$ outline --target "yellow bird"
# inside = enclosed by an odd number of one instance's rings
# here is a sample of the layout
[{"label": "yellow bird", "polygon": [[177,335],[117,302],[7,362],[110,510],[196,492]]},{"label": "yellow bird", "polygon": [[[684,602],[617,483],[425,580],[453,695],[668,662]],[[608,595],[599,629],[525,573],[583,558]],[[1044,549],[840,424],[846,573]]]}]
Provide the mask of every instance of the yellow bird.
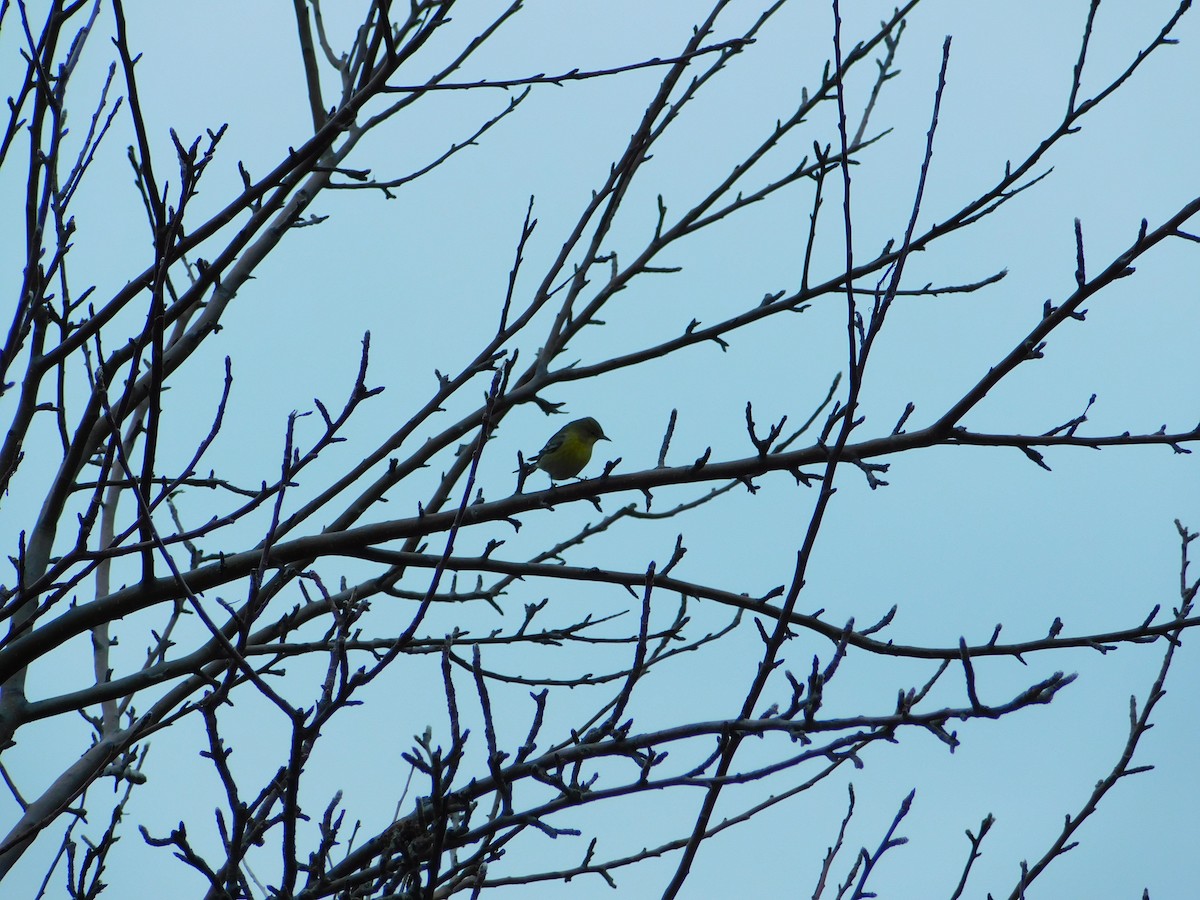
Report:
[{"label": "yellow bird", "polygon": [[529,464],[548,473],[552,480],[562,480],[577,476],[591,459],[594,444],[600,440],[609,440],[595,418],[587,417],[570,422],[553,435],[540,452],[529,460]]}]

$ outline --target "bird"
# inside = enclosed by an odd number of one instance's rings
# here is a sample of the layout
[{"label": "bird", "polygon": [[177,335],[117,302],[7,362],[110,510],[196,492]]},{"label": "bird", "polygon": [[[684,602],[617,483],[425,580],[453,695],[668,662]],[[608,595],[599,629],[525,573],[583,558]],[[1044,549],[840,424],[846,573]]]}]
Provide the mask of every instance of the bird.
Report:
[{"label": "bird", "polygon": [[529,459],[530,470],[540,469],[546,472],[552,480],[563,480],[577,476],[591,459],[594,444],[600,440],[609,440],[595,418],[585,417],[568,423],[553,435],[538,454]]}]

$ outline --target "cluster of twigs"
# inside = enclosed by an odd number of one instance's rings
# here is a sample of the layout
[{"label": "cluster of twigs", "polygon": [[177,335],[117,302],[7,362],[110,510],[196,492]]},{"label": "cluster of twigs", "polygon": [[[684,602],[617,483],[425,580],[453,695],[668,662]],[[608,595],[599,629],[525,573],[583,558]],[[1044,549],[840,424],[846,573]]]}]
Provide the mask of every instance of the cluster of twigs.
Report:
[{"label": "cluster of twigs", "polygon": [[[890,433],[865,435],[858,405],[874,346],[898,297],[983,291],[1005,273],[962,284],[901,287],[909,257],[982,220],[1046,176],[1045,157],[1171,37],[1186,2],[1130,64],[1088,98],[1080,86],[1097,3],[1092,5],[1063,118],[1033,150],[946,219],[929,225],[921,214],[952,43],[946,41],[917,191],[904,234],[868,260],[855,255],[852,166],[884,133],[871,131],[914,0],[857,43],[843,39],[837,0],[832,60],[799,101],[681,215],[660,202],[657,226],[638,252],[621,261],[607,251],[617,213],[662,137],[702,91],[753,46],[784,3],[773,3],[741,34],[721,39],[722,0],[671,54],[597,70],[454,80],[468,61],[521,11],[515,1],[444,60],[434,40],[463,0],[374,1],[349,44],[340,50],[316,0],[294,4],[313,135],[258,178],[242,167],[242,189],[207,219],[192,212],[198,186],[220,151],[224,126],[189,141],[172,133],[171,166],[155,155],[121,0],[52,2],[39,23],[25,0],[0,6],[0,34],[22,33],[25,66],[0,143],[2,169],[26,165],[23,279],[0,355],[6,430],[0,450],[0,492],[38,490],[38,504],[4,509],[14,575],[0,594],[0,746],[11,748],[51,718],[83,714],[92,734],[57,776],[33,790],[0,757],[0,768],[19,814],[0,838],[0,880],[48,833],[62,835],[45,869],[81,898],[98,893],[131,797],[146,791],[147,739],[185,719],[203,722],[206,757],[223,789],[214,841],[183,821],[164,835],[138,825],[146,843],[172,851],[216,897],[423,897],[595,875],[613,884],[630,865],[671,854],[676,868],[663,896],[677,896],[704,841],[790,799],[914,729],[955,747],[957,723],[1004,717],[1053,700],[1075,677],[1058,671],[1001,700],[981,701],[975,661],[1164,640],[1163,669],[1132,720],[1125,753],[1044,856],[1021,873],[1014,899],[1063,851],[1107,790],[1128,773],[1183,632],[1196,625],[1184,527],[1180,607],[1114,632],[1068,635],[1056,621],[1043,639],[932,647],[896,644],[882,636],[896,610],[867,627],[801,611],[798,601],[835,487],[848,468],[879,488],[894,454],[953,444],[1017,448],[1041,466],[1045,448],[1164,445],[1186,453],[1200,430],[1089,436],[1085,413],[1042,435],[978,433],[963,427],[963,418],[1086,306],[1157,245],[1186,233],[1200,197],[1142,229],[1127,249],[1089,271],[1079,228],[1075,290],[1053,303],[981,380],[923,427],[907,429],[911,406]],[[322,222],[314,204],[331,189],[393,194],[477,144],[535,90],[647,69],[663,74],[625,148],[593,190],[548,266],[531,281],[524,259],[538,228],[530,203],[493,334],[386,438],[325,482],[310,475],[382,390],[369,382],[370,334],[347,399],[334,410],[316,400],[319,434],[302,445],[290,418],[277,471],[249,488],[206,468],[231,399],[231,362],[207,433],[181,466],[161,451],[169,385],[187,376],[189,361],[236,310],[235,297],[294,229]],[[654,469],[620,472],[620,459],[583,481],[484,499],[476,475],[489,439],[505,416],[523,403],[558,413],[552,389],[641,365],[708,342],[724,348],[738,331],[819,303],[845,305],[846,369],[802,426],[759,425],[746,407],[749,456],[667,465],[673,420]],[[572,341],[604,315],[610,301],[680,242],[796,185],[811,192],[810,233],[798,282],[720,319],[603,359],[571,361]],[[569,565],[581,544],[639,521],[680,518],[776,471],[814,490],[814,505],[786,583],[759,596],[682,577],[683,540],[663,565]],[[394,820],[368,834],[334,795],[318,818],[307,812],[305,778],[321,737],[399,658],[437,660],[420,692],[441,694],[447,717],[401,753],[412,783]],[[71,247],[81,239],[70,210],[80,182],[96,175],[114,127],[133,135],[129,154],[153,243],[153,263],[101,298],[72,267]],[[698,815],[684,833],[630,855],[603,857],[593,838],[575,866],[514,873],[501,861],[528,833],[579,836],[556,821],[561,812],[679,787],[704,794]],[[708,653],[753,622],[762,654],[739,709],[708,721],[647,721],[638,702],[667,661]],[[438,156],[407,174],[356,168],[358,144],[441,91],[499,91],[512,99]],[[935,663],[924,684],[899,690],[891,708],[838,717],[827,700],[852,651]],[[443,610],[506,606],[531,583],[562,594],[588,584],[629,598],[631,616],[568,613],[550,599],[528,603],[518,625],[484,634],[461,627],[438,633]],[[248,694],[264,700],[287,724],[276,770],[256,785],[230,765],[232,702]],[[612,498],[625,505],[526,559],[507,557],[501,533],[539,511]],[[66,131],[82,53],[110,35],[116,56],[83,136]],[[484,663],[484,652],[524,649],[532,660],[562,648],[605,654],[600,670],[560,677]],[[91,639],[93,678],[34,697],[26,689],[30,668],[76,652],[81,638]],[[838,127],[781,176],[762,177],[763,164],[830,106]],[[837,897],[865,897],[878,860],[896,847],[908,800],[875,848],[849,862]],[[783,773],[798,772],[791,787],[715,822],[718,798]],[[533,697],[523,739],[506,744],[493,695],[517,687]],[[113,654],[113,627],[123,619],[143,623],[144,660],[134,666]],[[101,783],[118,784],[107,827],[83,839],[84,811]],[[561,696],[586,689],[603,698],[563,730],[548,725]],[[814,256],[818,228],[842,233],[846,257],[828,271]],[[805,675],[786,668],[786,652],[797,635],[820,639]],[[291,659],[319,666],[319,687],[304,694],[283,677]],[[835,876],[854,803],[821,869],[816,897]],[[697,485],[701,492],[666,509],[654,508],[655,491]],[[936,706],[930,694],[960,671],[962,703]],[[212,513],[195,522],[177,499],[205,489]],[[961,896],[991,819],[971,839],[956,897]],[[853,112],[846,84],[870,68],[865,104]],[[729,611],[711,631],[697,628],[696,609]],[[399,628],[376,614],[386,600],[407,610]],[[370,575],[331,582],[350,560]],[[486,549],[469,557],[455,550],[467,534]],[[452,426],[435,428],[438,413],[463,407]],[[537,357],[523,363],[516,348],[536,339]],[[748,758],[742,746],[752,736],[769,748]],[[417,477],[435,464],[444,468],[432,487]],[[436,73],[415,84],[406,77],[415,69]]]}]

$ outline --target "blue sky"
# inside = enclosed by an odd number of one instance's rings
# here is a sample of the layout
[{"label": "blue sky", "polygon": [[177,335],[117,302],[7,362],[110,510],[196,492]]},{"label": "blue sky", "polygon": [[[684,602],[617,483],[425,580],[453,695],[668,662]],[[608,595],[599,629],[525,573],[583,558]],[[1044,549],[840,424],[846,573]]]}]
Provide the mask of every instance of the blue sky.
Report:
[{"label": "blue sky", "polygon": [[[277,472],[287,413],[340,402],[353,383],[362,332],[372,332],[371,383],[387,386],[296,491],[297,500],[367,453],[432,394],[435,370],[456,371],[493,330],[529,197],[539,221],[517,292],[529,291],[635,124],[659,77],[652,71],[541,88],[479,143],[387,201],[375,192],[329,192],[312,209],[329,220],[294,232],[240,291],[222,330],[172,383],[170,447],[182,460],[208,428],[227,354],[236,379],[226,426],[205,465],[248,485]],[[1012,449],[948,447],[894,457],[881,490],[844,470],[798,608],[864,624],[899,606],[890,639],[941,646],[984,642],[1000,622],[1007,640],[1041,638],[1057,616],[1071,635],[1128,627],[1178,602],[1179,542],[1173,519],[1200,530],[1200,486],[1195,459],[1163,448],[1047,451],[1048,473]],[[876,845],[901,799],[916,787],[915,804],[873,885],[885,897],[949,896],[968,850],[964,830],[997,816],[966,896],[1004,895],[1117,759],[1127,731],[1130,694],[1142,703],[1165,649],[1158,644],[977,663],[983,699],[998,702],[1060,668],[1080,676],[1051,706],[961,728],[955,753],[928,736],[870,749],[865,764],[715,839],[700,852],[686,898],[744,892],[807,897],[844,812],[847,781],[859,800],[837,881],[858,847]],[[1007,268],[1005,279],[977,294],[903,298],[895,305],[864,381],[861,437],[887,434],[909,401],[912,429],[931,423],[1074,288],[1074,219],[1081,219],[1091,271],[1200,192],[1193,86],[1200,81],[1200,33],[1193,13],[1148,64],[1036,170],[1054,172],[992,217],[909,261],[904,287],[975,281]],[[903,232],[915,188],[945,34],[954,38],[922,223],[939,222],[997,179],[1007,160],[1020,160],[1061,120],[1087,6],[1080,2],[926,2],[912,16],[872,125],[889,133],[852,169],[857,257],[865,259]],[[1082,434],[1188,430],[1197,422],[1195,243],[1167,242],[1051,338],[1044,359],[1021,367],[964,421],[982,432],[1043,433],[1091,407]],[[604,424],[599,460],[622,457],[621,472],[654,467],[669,413],[680,412],[669,464],[751,456],[743,419],[748,399],[759,423],[804,420],[845,365],[845,309],[831,296],[801,314],[739,331],[725,352],[713,345],[561,388],[551,399]],[[187,7],[139,2],[127,5],[148,121],[162,161],[174,127],[185,140],[227,122],[230,128],[197,201],[197,214],[219,209],[238,185],[237,160],[259,176],[306,136],[307,116],[293,26],[282,15],[226,1]],[[1118,786],[1030,896],[1185,897],[1200,875],[1193,854],[1197,662],[1186,639],[1138,762],[1157,767]],[[825,4],[793,3],[681,119],[636,183],[609,243],[627,259],[654,228],[656,196],[679,212],[793,106],[831,54],[832,13]],[[693,317],[709,323],[797,284],[812,194],[806,182],[673,248],[655,263],[683,271],[637,279],[569,354],[586,364],[678,334]],[[689,550],[678,577],[754,594],[787,582],[815,495],[780,474],[670,523],[639,521],[587,543],[567,562],[635,570],[668,560],[678,532]],[[493,79],[616,65],[677,52],[706,8],[698,2],[531,3],[462,74]],[[401,660],[331,732],[309,766],[307,808],[317,811],[337,788],[368,828],[390,820],[408,773],[399,755],[426,726],[443,727],[436,659]],[[119,129],[79,198],[73,267],[104,296],[150,260]],[[750,627],[720,647],[664,666],[631,711],[639,728],[735,714],[761,647]],[[439,93],[364,142],[351,162],[384,178],[411,172],[506,106],[508,93]],[[216,784],[197,752],[198,721],[153,737],[146,789],[129,811],[158,835],[185,818],[210,831]],[[600,856],[618,856],[688,830],[700,795],[663,793],[574,814],[560,824],[600,835]],[[1173,4],[1103,5],[1083,78],[1084,94],[1100,89],[1151,41]],[[638,608],[624,592],[517,583],[502,617],[486,608],[440,612],[428,630],[512,628],[525,604],[551,594],[565,621],[586,603],[598,614]],[[932,668],[851,654],[828,700],[831,715],[887,706],[899,687],[922,684]],[[489,500],[511,493],[516,451],[534,452],[559,424],[528,404],[507,417],[481,463],[480,485]],[[285,722],[249,695],[227,714],[237,764],[260,779],[277,767]],[[6,754],[5,765],[31,783],[54,774],[87,744],[85,728],[48,720]],[[109,868],[114,892],[166,877],[197,891],[177,862],[129,832]],[[503,549],[518,560],[600,514],[588,506],[529,516]],[[600,657],[541,649],[486,657],[505,670],[561,677],[601,667]],[[578,863],[587,841],[530,837],[507,857],[505,875]],[[87,676],[86,643],[75,656],[34,671],[30,690],[54,694]],[[813,281],[834,276],[845,265],[832,195],[818,242]],[[496,692],[505,741],[519,743],[532,713],[527,688]],[[778,173],[836,135],[826,110],[765,171]],[[622,873],[623,894],[656,897],[674,870],[673,857]],[[39,468],[5,498],[6,538],[37,509]],[[725,796],[717,820],[807,777],[801,771]],[[844,27],[851,43],[891,11],[889,4],[850,3]],[[467,2],[442,38],[448,53],[495,4]],[[87,99],[108,62],[109,44],[94,40],[76,88]],[[378,519],[412,514],[439,467],[379,511]],[[802,634],[787,651],[787,667],[801,674],[828,642]],[[566,723],[600,695],[581,689],[551,711]],[[733,3],[722,34],[735,35],[764,4]],[[729,610],[696,605],[696,635],[729,619]],[[36,885],[45,855],[33,853],[13,876],[19,887]],[[288,675],[299,700],[321,672],[296,662]],[[482,383],[446,410],[442,428],[479,404]],[[138,664],[140,619],[128,622],[123,665]],[[963,703],[962,676],[953,670],[939,689],[947,705]],[[610,896],[597,877],[571,883],[570,897]],[[659,492],[656,509],[700,495],[699,487]],[[371,624],[392,631],[404,618],[380,603]],[[202,522],[208,497],[184,496],[183,515]],[[563,884],[517,889],[527,897],[564,896]],[[11,208],[22,184],[5,172],[0,192]],[[848,84],[847,103],[857,109],[870,83]],[[784,752],[780,741],[746,748],[747,757]],[[360,577],[368,569],[348,562],[327,577]],[[15,35],[4,34],[5,70],[12,69]],[[19,254],[3,250],[4,270],[19,273]],[[226,540],[255,540],[256,520]],[[520,348],[525,361],[537,350],[536,329]],[[311,441],[319,424],[309,417],[298,432]],[[608,512],[641,496],[605,498]]]}]

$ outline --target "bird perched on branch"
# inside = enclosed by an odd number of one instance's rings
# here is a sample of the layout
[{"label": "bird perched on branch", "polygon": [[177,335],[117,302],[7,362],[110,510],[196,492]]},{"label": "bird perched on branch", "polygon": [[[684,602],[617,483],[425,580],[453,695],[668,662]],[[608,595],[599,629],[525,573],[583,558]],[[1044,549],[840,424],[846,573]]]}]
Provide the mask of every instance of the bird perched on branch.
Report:
[{"label": "bird perched on branch", "polygon": [[577,476],[591,459],[594,444],[601,440],[609,440],[595,418],[587,417],[570,422],[553,435],[540,452],[529,460],[529,471],[540,469],[548,473],[552,480],[563,480]]}]

